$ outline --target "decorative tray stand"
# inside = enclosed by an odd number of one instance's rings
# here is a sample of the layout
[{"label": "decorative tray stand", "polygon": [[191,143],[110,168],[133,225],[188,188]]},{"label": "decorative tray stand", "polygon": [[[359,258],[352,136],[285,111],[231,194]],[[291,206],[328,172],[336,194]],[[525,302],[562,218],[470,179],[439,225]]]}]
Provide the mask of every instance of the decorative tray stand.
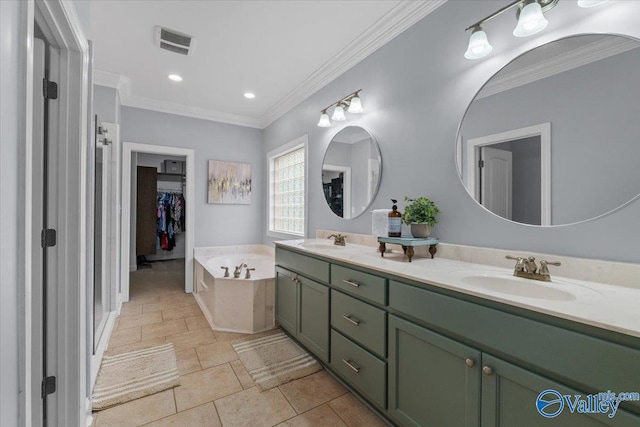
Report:
[{"label": "decorative tray stand", "polygon": [[429,246],[428,250],[432,259],[433,259],[437,251],[436,247],[439,242],[438,238],[431,237],[425,238],[418,238],[401,236],[403,237],[378,237],[379,250],[383,258],[386,250],[386,243],[401,245],[405,254],[411,263],[412,258],[414,255],[414,247],[419,246]]}]

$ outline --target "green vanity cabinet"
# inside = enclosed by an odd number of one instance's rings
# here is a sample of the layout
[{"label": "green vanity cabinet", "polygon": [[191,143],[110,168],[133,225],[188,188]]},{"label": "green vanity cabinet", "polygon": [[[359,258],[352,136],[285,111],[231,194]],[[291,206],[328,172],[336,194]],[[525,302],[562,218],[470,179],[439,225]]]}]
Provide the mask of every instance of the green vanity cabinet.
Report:
[{"label": "green vanity cabinet", "polygon": [[275,316],[281,327],[286,330],[295,337],[297,329],[298,293],[297,274],[282,268],[276,267],[275,296]]},{"label": "green vanity cabinet", "polygon": [[300,342],[304,345],[323,361],[329,362],[329,288],[326,286],[312,280],[302,277],[298,277],[298,323],[296,336]]},{"label": "green vanity cabinet", "polygon": [[291,271],[280,267],[276,267],[276,311],[276,319],[280,325],[318,357],[325,362],[329,361],[329,287]]},{"label": "green vanity cabinet", "polygon": [[[536,409],[536,400],[541,392],[547,390],[554,390],[563,395],[587,397],[588,393],[583,391],[578,391],[505,361],[490,355],[483,354],[482,359],[483,372],[482,377],[482,422],[481,427],[515,426],[522,427],[538,427],[542,425],[552,427],[597,427],[608,426],[625,427],[640,426],[640,417],[631,414],[619,408],[614,417],[610,418],[605,414],[583,414],[576,412],[572,413],[565,402],[559,415],[552,418],[543,418]],[[549,406],[547,413],[554,413],[560,409],[560,403],[555,403]],[[550,394],[545,400],[554,400],[554,395]]]},{"label": "green vanity cabinet", "polygon": [[[481,371],[481,353],[477,350],[392,315],[389,319],[389,415],[400,424],[406,426],[446,426],[475,427],[479,425],[480,415]],[[502,424],[508,426],[518,424]]]}]

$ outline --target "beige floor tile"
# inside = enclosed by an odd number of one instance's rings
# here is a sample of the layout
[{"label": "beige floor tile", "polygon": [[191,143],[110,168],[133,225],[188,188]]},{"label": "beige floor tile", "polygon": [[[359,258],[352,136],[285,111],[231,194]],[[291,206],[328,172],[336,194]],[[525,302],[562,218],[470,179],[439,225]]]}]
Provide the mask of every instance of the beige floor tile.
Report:
[{"label": "beige floor tile", "polygon": [[389,425],[369,409],[352,394],[348,393],[340,397],[329,402],[329,406],[339,415],[341,419],[345,421],[349,427],[384,427]]},{"label": "beige floor tile", "polygon": [[[181,303],[189,301],[194,300],[194,299],[193,295],[185,293],[183,289],[179,292],[160,296],[160,301],[163,302],[172,301],[176,301],[179,303]],[[184,283],[184,278],[183,281]]]},{"label": "beige floor tile", "polygon": [[297,416],[278,425],[278,427],[348,427],[333,410],[329,406],[325,404],[300,415]]},{"label": "beige floor tile", "polygon": [[256,386],[247,390],[219,399],[214,402],[223,425],[226,427],[233,427],[237,426],[242,427],[249,426],[253,427],[268,426],[272,426],[295,416],[295,412],[277,387],[263,392],[260,392]]},{"label": "beige floor tile", "polygon": [[243,388],[246,389],[253,387],[256,385],[243,364],[240,360],[233,360],[230,364],[235,373]]},{"label": "beige floor tile", "polygon": [[209,402],[201,406],[181,412],[166,418],[148,424],[147,427],[219,427],[223,426],[220,422],[213,402]]},{"label": "beige floor tile", "polygon": [[142,309],[143,313],[158,312],[164,310],[174,309],[180,307],[179,301],[170,301],[160,302],[158,297],[158,302],[143,304]]},{"label": "beige floor tile", "polygon": [[181,385],[175,389],[175,395],[178,411],[180,412],[240,391],[242,388],[229,364],[225,364],[219,366],[192,373],[181,377]]},{"label": "beige floor tile", "polygon": [[180,306],[184,307],[196,305],[197,306],[198,304],[193,296],[190,298],[186,299],[182,299],[180,302]]},{"label": "beige floor tile", "polygon": [[107,427],[109,426],[118,427],[139,426],[171,415],[177,412],[172,389],[166,391],[135,400],[98,412],[98,416],[96,420],[96,427]]},{"label": "beige floor tile", "polygon": [[134,292],[130,292],[130,299],[126,304],[131,305],[141,305],[145,304],[156,303],[160,301],[160,300],[159,296],[155,296],[151,294],[146,296],[138,296],[136,297],[131,295]]},{"label": "beige floor tile", "polygon": [[176,352],[178,371],[180,375],[185,375],[202,369],[197,355],[195,349],[190,349]]},{"label": "beige floor tile", "polygon": [[197,316],[184,318],[187,325],[188,330],[193,331],[191,330],[204,329],[211,329],[210,325],[204,315]]},{"label": "beige floor tile", "polygon": [[142,314],[142,306],[138,305],[129,305],[128,303],[124,303],[121,309],[120,316],[128,316]]},{"label": "beige floor tile", "polygon": [[237,333],[218,331],[214,331],[215,336],[218,342],[234,342],[242,340],[246,340],[250,339],[254,337],[254,335],[250,334]]},{"label": "beige floor tile", "polygon": [[162,317],[160,313],[142,313],[144,314],[133,315],[120,318],[119,329],[120,330],[133,327],[146,325],[158,323],[162,322]]},{"label": "beige floor tile", "polygon": [[110,336],[108,346],[111,347],[116,347],[134,343],[141,341],[141,328],[142,327],[138,326],[121,330],[114,330]]},{"label": "beige floor tile", "polygon": [[348,391],[329,374],[324,370],[303,378],[290,382],[279,387],[282,392],[294,408],[298,414],[306,412],[310,409],[330,401],[346,393]]},{"label": "beige floor tile", "polygon": [[164,321],[186,318],[187,317],[192,317],[202,315],[202,311],[201,311],[199,306],[195,305],[196,306],[190,305],[191,306],[181,307],[174,309],[166,310],[162,310],[162,316]]},{"label": "beige floor tile", "polygon": [[[178,334],[187,331],[186,324],[183,319],[178,319],[165,322],[151,324],[142,326],[142,340],[146,340],[163,336],[168,336]],[[160,315],[160,313],[149,313],[149,315]]]},{"label": "beige floor tile", "polygon": [[159,338],[149,340],[141,341],[135,343],[112,347],[110,342],[108,349],[105,354],[109,355],[113,355],[125,353],[139,350],[160,345],[165,344],[165,340],[163,336]]},{"label": "beige floor tile", "polygon": [[196,347],[196,351],[201,365],[204,369],[233,361],[238,359],[238,355],[233,348],[228,342],[214,343],[202,346]]},{"label": "beige floor tile", "polygon": [[215,343],[216,339],[213,332],[209,329],[200,329],[198,330],[185,332],[169,336],[166,337],[166,341],[174,344],[176,351],[180,351],[208,344]]}]

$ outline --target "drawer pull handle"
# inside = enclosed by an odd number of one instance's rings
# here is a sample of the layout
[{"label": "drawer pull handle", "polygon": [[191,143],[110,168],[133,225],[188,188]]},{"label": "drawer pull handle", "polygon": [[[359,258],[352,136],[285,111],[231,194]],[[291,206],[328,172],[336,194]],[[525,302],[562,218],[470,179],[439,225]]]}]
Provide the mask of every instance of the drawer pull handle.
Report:
[{"label": "drawer pull handle", "polygon": [[466,366],[471,367],[473,367],[475,365],[475,361],[473,359],[469,358],[465,360],[465,362]]},{"label": "drawer pull handle", "polygon": [[343,282],[347,284],[357,288],[360,287],[360,284],[354,282],[349,280],[344,279]]},{"label": "drawer pull handle", "polygon": [[344,363],[351,369],[356,373],[358,373],[360,372],[360,368],[358,368],[351,363],[351,362],[344,359],[342,359],[343,364]]},{"label": "drawer pull handle", "polygon": [[484,366],[482,369],[483,373],[487,375],[487,376],[491,376],[493,373],[493,372],[492,368],[488,366]]},{"label": "drawer pull handle", "polygon": [[341,316],[347,321],[356,326],[359,326],[360,322],[360,321],[355,320],[350,317],[350,316],[345,315]]}]

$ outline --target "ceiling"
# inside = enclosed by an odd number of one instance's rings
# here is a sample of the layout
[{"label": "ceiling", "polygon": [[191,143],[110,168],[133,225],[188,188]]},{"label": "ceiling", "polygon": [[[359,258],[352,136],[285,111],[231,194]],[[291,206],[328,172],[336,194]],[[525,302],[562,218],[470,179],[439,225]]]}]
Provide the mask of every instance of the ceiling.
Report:
[{"label": "ceiling", "polygon": [[[91,30],[94,47],[94,83],[119,89],[122,104],[183,115],[261,128],[266,126],[442,4],[447,0],[423,1],[399,0],[370,1],[366,0],[338,1],[274,1],[268,0],[236,1],[144,1],[138,0],[112,1],[93,1],[91,5]],[[196,40],[194,54],[186,56],[162,50],[154,44],[153,29],[156,24],[193,36]],[[184,80],[178,83],[170,81],[167,76],[171,73],[180,74]],[[246,92],[254,92],[257,98],[249,100],[242,96]]]}]

